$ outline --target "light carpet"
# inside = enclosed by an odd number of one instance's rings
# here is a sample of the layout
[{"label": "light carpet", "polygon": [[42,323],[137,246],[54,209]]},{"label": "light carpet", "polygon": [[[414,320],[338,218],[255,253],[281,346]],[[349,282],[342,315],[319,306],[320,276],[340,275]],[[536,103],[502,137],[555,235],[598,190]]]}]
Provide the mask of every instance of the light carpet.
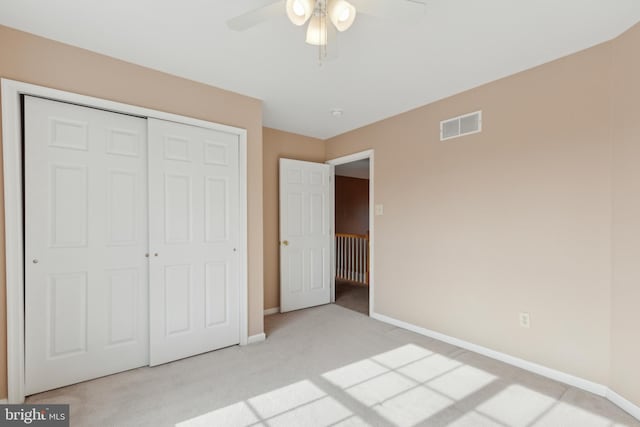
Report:
[{"label": "light carpet", "polygon": [[243,347],[236,346],[152,368],[142,368],[28,397],[28,403],[71,403],[71,421],[74,426],[329,426],[544,426],[581,427],[640,426],[639,422],[605,399],[465,350],[382,323],[336,305],[326,306],[267,317],[265,323],[268,339],[264,342]]}]

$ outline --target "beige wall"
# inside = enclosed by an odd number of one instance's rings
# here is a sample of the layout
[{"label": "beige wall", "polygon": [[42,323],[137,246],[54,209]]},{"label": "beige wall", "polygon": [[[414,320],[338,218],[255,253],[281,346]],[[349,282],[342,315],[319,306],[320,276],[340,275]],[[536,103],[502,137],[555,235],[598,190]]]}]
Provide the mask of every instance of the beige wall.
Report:
[{"label": "beige wall", "polygon": [[614,145],[613,168],[614,195],[613,260],[612,325],[611,350],[611,388],[640,406],[640,369],[638,365],[640,358],[640,54],[640,26],[637,26],[613,43],[613,137]]},{"label": "beige wall", "polygon": [[[374,311],[604,384],[609,382],[610,303],[611,253],[610,249],[611,207],[610,44],[606,44],[333,138],[326,143],[328,159],[372,148],[375,152],[375,204],[384,204],[384,215],[375,218],[375,307]],[[482,109],[484,132],[440,143],[439,120]],[[530,312],[532,328],[526,330],[518,325],[518,312]]]},{"label": "beige wall", "polygon": [[[619,38],[585,51],[328,140],[327,159],[371,148],[375,149],[375,203],[385,204],[385,216],[376,217],[376,292],[375,311],[607,385],[635,404],[640,406],[640,308],[640,54],[640,24]],[[438,121],[482,108],[484,124],[483,133],[447,142],[439,142]],[[531,313],[532,329],[518,328],[517,312]]]},{"label": "beige wall", "polygon": [[[117,60],[101,55],[0,26],[0,77],[7,78],[159,110],[248,129],[248,198],[249,246],[248,250],[249,270],[249,331],[251,335],[261,333],[263,329],[263,230],[262,177],[262,108],[261,101]],[[6,317],[4,299],[4,283],[0,283],[0,385],[0,398],[6,396]],[[5,282],[4,265],[0,265],[0,281]],[[4,264],[4,253],[0,253],[0,263]]]},{"label": "beige wall", "polygon": [[264,198],[264,222],[265,226],[264,237],[264,309],[279,307],[279,196],[278,159],[284,158],[309,161],[324,162],[325,158],[324,141],[268,128],[263,128],[263,168],[264,180],[263,184]]}]

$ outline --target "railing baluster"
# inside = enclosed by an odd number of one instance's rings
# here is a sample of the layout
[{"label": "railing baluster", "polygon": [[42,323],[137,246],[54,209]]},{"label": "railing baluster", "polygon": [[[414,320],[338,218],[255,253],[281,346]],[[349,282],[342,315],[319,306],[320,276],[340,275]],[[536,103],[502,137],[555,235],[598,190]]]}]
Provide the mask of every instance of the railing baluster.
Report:
[{"label": "railing baluster", "polygon": [[346,278],[347,258],[347,241],[346,237],[343,237],[343,251],[342,270],[342,276],[345,280]]},{"label": "railing baluster", "polygon": [[337,236],[337,248],[336,253],[337,251],[336,258],[336,262],[337,264],[336,269],[336,273],[337,277],[341,277],[341,259],[342,255],[341,242],[342,237],[338,235]]},{"label": "railing baluster", "polygon": [[365,240],[361,238],[360,242],[361,246],[361,267],[360,272],[361,276],[360,278],[360,282],[364,283],[364,274],[366,262],[365,260],[366,252]]},{"label": "railing baluster", "polygon": [[344,272],[343,277],[346,279],[350,278],[347,275],[347,271],[349,271],[349,240],[345,236],[344,241]]},{"label": "railing baluster", "polygon": [[341,277],[342,259],[342,255],[343,253],[341,245],[342,237],[338,236],[338,252],[337,261],[338,265],[337,269],[338,273],[337,273],[339,277]]},{"label": "railing baluster", "polygon": [[364,244],[365,240],[361,238],[360,242],[361,250],[361,261],[360,278],[360,282],[364,283],[364,276],[365,264],[366,248]]},{"label": "railing baluster", "polygon": [[353,280],[353,257],[354,253],[353,248],[355,245],[356,241],[352,236],[349,240],[350,243],[349,248],[349,280]]},{"label": "railing baluster", "polygon": [[361,239],[356,239],[356,266],[355,270],[356,276],[355,280],[360,283],[360,247]]},{"label": "railing baluster", "polygon": [[353,243],[353,262],[352,275],[352,279],[353,281],[357,281],[357,275],[356,277],[357,267],[357,240],[358,239],[354,238],[352,239]]},{"label": "railing baluster", "polygon": [[344,257],[345,253],[344,244],[344,237],[341,237],[341,241],[340,243],[341,247],[340,252],[341,250],[340,257],[340,277],[343,278],[344,276]]},{"label": "railing baluster", "polygon": [[349,247],[347,252],[349,261],[348,264],[348,279],[351,280],[352,280],[351,273],[352,275],[352,238],[348,238],[349,243]]},{"label": "railing baluster", "polygon": [[355,239],[352,237],[350,240],[350,280],[354,281],[354,274],[353,276],[355,265],[354,249],[355,243]]},{"label": "railing baluster", "polygon": [[358,239],[358,282],[362,282],[362,239]]},{"label": "railing baluster", "polygon": [[348,280],[352,280],[352,276],[351,278],[353,267],[353,251],[352,253],[353,239],[351,238],[348,239],[349,243],[349,247],[347,253],[348,251],[349,257],[348,276]]},{"label": "railing baluster", "polygon": [[336,233],[336,278],[368,285],[369,281],[369,236],[367,235]]},{"label": "railing baluster", "polygon": [[352,274],[352,281],[356,281],[356,275],[355,277],[356,267],[356,263],[357,259],[356,254],[356,247],[357,239],[353,238],[352,239],[352,255],[353,259]]}]

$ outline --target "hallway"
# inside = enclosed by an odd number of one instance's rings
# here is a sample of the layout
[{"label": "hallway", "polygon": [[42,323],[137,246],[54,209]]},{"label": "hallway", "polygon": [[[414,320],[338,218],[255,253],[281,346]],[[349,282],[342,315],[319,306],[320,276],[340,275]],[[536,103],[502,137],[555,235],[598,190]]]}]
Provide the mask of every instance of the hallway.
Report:
[{"label": "hallway", "polygon": [[364,285],[355,284],[350,282],[336,279],[335,288],[335,303],[343,307],[363,314],[369,316],[369,287]]}]

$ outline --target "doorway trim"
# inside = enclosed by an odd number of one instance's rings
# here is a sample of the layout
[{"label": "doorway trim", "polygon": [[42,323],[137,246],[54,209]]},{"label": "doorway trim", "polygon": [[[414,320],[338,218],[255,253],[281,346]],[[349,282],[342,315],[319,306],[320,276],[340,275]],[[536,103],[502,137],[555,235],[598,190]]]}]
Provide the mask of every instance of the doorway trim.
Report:
[{"label": "doorway trim", "polygon": [[239,184],[240,219],[239,266],[239,285],[240,345],[246,345],[248,341],[248,320],[247,199],[247,131],[243,129],[131,105],[54,89],[7,79],[1,79],[2,142],[3,160],[6,267],[7,365],[8,403],[23,403],[25,398],[24,383],[25,376],[24,355],[24,262],[23,209],[22,124],[21,95],[28,95],[131,115],[147,118],[153,118],[216,130],[238,135],[239,141]]},{"label": "doorway trim", "polygon": [[[374,268],[375,252],[374,248],[375,236],[375,223],[374,219],[375,215],[374,192],[374,149],[367,150],[340,157],[325,162],[333,167],[360,160],[369,159],[369,317],[375,312],[374,308],[375,294],[374,290],[375,280]],[[336,262],[335,258],[336,254],[335,245],[335,173],[333,173],[334,180],[331,198],[332,203],[331,210],[331,230],[334,242],[331,248],[331,302],[335,303],[335,282]]]}]

